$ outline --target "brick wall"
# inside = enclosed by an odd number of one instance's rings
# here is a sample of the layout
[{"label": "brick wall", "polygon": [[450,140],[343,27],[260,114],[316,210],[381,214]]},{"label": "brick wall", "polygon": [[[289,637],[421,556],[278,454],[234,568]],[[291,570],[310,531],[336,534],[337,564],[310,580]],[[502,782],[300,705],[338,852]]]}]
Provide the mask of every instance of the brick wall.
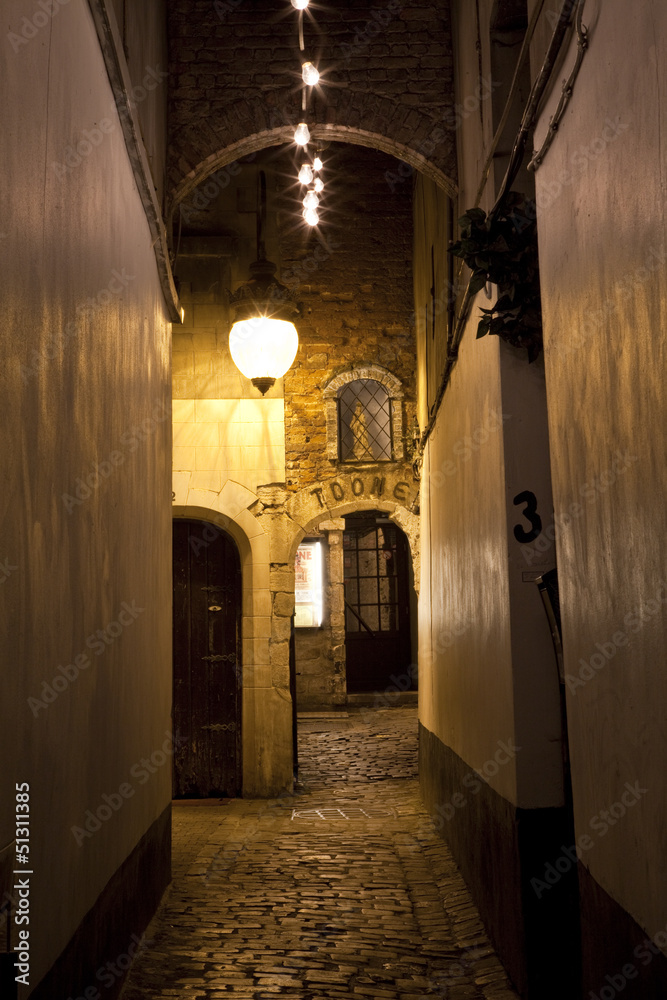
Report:
[{"label": "brick wall", "polygon": [[302,226],[281,226],[282,280],[289,286],[298,282],[302,315],[298,322],[300,345],[296,360],[285,379],[286,489],[298,490],[313,482],[331,477],[335,464],[326,457],[326,422],[322,390],[333,376],[362,362],[380,364],[402,381],[405,393],[404,429],[410,429],[414,412],[415,360],[411,258],[412,250],[411,179],[402,183],[388,182],[386,175],[395,173],[397,162],[383,153],[335,144],[327,152],[327,207],[321,228],[322,243],[313,234],[305,245]]},{"label": "brick wall", "polygon": [[[300,62],[296,14],[288,0],[170,0],[168,7],[170,55],[170,125],[169,178],[173,196],[181,181],[206,161],[213,161],[220,150],[259,136],[253,149],[288,140],[294,125],[301,119]],[[318,63],[325,85],[318,90],[309,118],[310,124],[327,124],[378,137],[369,143],[382,148],[382,138],[419,153],[450,178],[455,174],[451,47],[448,4],[434,0],[383,0],[379,3],[344,2],[319,3],[313,14],[305,13],[306,54]],[[283,139],[275,137],[282,127]]]}]

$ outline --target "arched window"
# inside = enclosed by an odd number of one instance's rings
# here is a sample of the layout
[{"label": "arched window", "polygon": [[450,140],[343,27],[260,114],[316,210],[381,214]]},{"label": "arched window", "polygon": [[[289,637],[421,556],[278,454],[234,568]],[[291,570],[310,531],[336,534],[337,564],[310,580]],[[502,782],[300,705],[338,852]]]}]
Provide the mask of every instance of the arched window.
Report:
[{"label": "arched window", "polygon": [[391,403],[387,392],[382,384],[372,379],[358,379],[345,385],[338,390],[338,434],[339,460],[367,462],[390,461],[392,456]]},{"label": "arched window", "polygon": [[369,463],[400,460],[404,457],[402,409],[403,392],[400,381],[385,369],[377,365],[358,366],[334,377],[324,389],[327,423],[327,454],[330,459],[342,462],[364,462]]}]

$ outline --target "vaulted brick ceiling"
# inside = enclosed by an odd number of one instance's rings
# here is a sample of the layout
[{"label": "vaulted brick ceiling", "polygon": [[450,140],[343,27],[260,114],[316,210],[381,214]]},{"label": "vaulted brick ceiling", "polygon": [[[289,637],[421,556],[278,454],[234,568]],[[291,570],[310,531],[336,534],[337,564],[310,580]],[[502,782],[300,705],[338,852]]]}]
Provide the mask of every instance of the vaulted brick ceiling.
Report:
[{"label": "vaulted brick ceiling", "polygon": [[[305,50],[322,72],[322,85],[315,90],[308,117],[315,134],[342,141],[371,146],[412,162],[447,186],[455,174],[451,44],[448,3],[426,0],[367,3],[320,0],[304,13]],[[169,145],[169,178],[171,206],[215,169],[252,151],[291,141],[294,127],[301,117],[300,59],[296,12],[288,0],[171,0],[167,6],[170,60]]]}]

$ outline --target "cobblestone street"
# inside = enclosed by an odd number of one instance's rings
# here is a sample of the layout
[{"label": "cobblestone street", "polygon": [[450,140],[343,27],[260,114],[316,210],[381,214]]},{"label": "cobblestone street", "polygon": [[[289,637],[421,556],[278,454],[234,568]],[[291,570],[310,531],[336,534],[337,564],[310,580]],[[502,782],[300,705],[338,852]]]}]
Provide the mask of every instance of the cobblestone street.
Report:
[{"label": "cobblestone street", "polygon": [[415,707],[304,714],[299,717],[299,781],[294,795],[275,800],[233,800],[174,804],[173,881],[146,935],[146,946],[136,960],[122,995],[123,1000],[258,998],[281,996],[315,1000],[334,998],[409,1000],[430,996],[459,1000],[510,1000],[516,996],[488,942],[464,882],[418,799],[416,711]]}]

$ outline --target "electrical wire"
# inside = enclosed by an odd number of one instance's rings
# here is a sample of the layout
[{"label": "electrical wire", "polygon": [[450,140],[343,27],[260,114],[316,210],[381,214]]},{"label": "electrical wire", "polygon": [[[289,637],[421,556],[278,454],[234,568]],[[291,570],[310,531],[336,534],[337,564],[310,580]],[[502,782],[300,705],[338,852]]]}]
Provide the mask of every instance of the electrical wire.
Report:
[{"label": "electrical wire", "polygon": [[475,208],[479,206],[488,180],[495,153],[507,123],[515,97],[519,89],[520,75],[527,57],[537,24],[546,0],[539,0],[534,10],[525,34],[508,95],[502,115],[494,135],[491,145],[482,173],[474,204]]}]

